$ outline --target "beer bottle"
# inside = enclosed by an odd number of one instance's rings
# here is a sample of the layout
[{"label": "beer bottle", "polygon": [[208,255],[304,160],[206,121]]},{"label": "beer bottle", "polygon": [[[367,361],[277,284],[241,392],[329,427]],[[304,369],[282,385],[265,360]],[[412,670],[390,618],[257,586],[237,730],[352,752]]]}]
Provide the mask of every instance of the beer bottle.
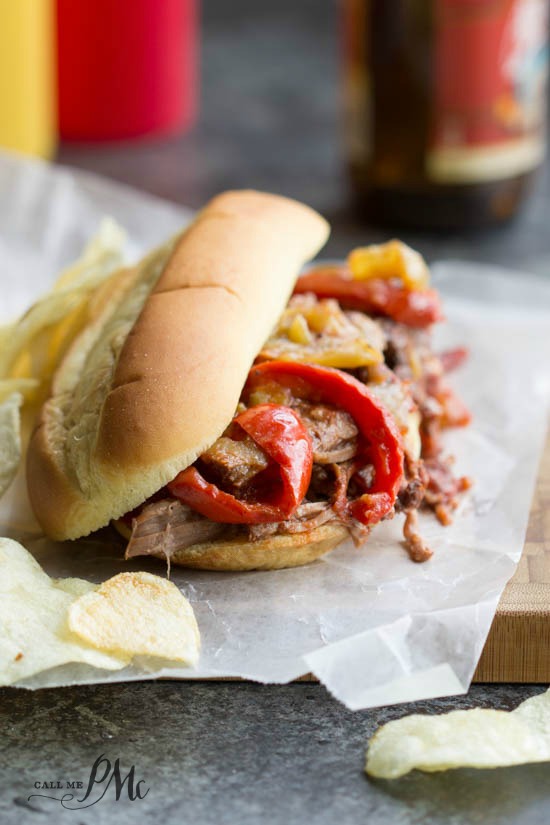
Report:
[{"label": "beer bottle", "polygon": [[517,211],[541,163],[545,152],[546,90],[548,59],[548,0],[344,0],[346,123],[349,166],[353,190],[360,210],[372,221],[425,228],[467,228],[505,221]]}]

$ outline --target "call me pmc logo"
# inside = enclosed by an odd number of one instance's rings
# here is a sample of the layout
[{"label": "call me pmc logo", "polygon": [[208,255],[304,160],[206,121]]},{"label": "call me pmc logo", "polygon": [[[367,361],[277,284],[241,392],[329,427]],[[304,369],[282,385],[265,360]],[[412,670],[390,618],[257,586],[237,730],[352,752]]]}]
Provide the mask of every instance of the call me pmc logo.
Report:
[{"label": "call me pmc logo", "polygon": [[38,798],[50,799],[59,802],[64,809],[75,810],[91,807],[101,801],[111,789],[116,801],[126,797],[129,801],[143,800],[151,790],[146,786],[143,779],[136,780],[136,770],[133,764],[125,776],[121,770],[119,758],[112,763],[103,753],[95,761],[91,769],[86,789],[84,790],[84,782],[71,780],[48,782],[35,782],[35,788],[43,790],[62,789],[84,791],[80,797],[70,792],[57,796],[41,793],[30,794],[27,801]]}]

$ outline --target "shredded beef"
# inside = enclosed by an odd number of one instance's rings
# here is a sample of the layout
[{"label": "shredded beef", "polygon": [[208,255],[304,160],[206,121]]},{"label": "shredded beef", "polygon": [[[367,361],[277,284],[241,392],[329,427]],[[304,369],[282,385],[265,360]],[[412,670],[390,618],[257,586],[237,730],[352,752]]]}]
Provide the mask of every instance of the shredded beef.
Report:
[{"label": "shredded beef", "polygon": [[348,500],[348,486],[355,469],[353,461],[347,461],[349,462],[332,465],[335,478],[335,484],[332,502],[335,511],[341,515],[345,513]]},{"label": "shredded beef", "polygon": [[366,540],[370,534],[372,528],[352,518],[350,518],[344,523],[354,543],[355,547],[360,547]]},{"label": "shredded beef", "polygon": [[355,470],[350,479],[348,487],[348,498],[354,499],[369,491],[373,484],[375,479],[375,474],[374,465],[368,464],[360,468]]},{"label": "shredded beef", "polygon": [[433,555],[433,551],[429,548],[417,531],[418,519],[417,509],[407,511],[406,515],[403,533],[405,540],[405,545],[411,559],[416,562],[423,562],[429,559]]},{"label": "shredded beef", "polygon": [[395,508],[397,512],[403,511],[407,511],[420,508],[424,500],[426,488],[428,481],[428,475],[422,460],[415,461],[406,455],[405,462],[405,470],[403,483],[396,500]]},{"label": "shredded beef", "polygon": [[407,482],[399,493],[396,502],[396,511],[407,511],[413,509],[418,509],[421,505],[425,495],[425,488],[422,482],[419,478],[415,478]]},{"label": "shredded beef", "polygon": [[210,521],[176,499],[170,498],[154,502],[145,506],[132,520],[132,532],[130,541],[126,549],[125,559],[143,555],[148,555],[166,559],[169,564],[172,554],[194,544],[219,538],[222,534],[226,535],[231,526]]},{"label": "shredded beef", "polygon": [[200,459],[207,471],[222,488],[231,492],[238,492],[248,485],[257,475],[268,467],[269,459],[263,450],[248,435],[241,440],[234,440],[228,437],[222,436],[207,450],[201,455]]},{"label": "shredded beef", "polygon": [[357,442],[358,430],[352,417],[346,412],[328,405],[320,404],[314,404],[300,401],[294,408],[311,435],[313,444],[314,460],[315,464],[331,464],[346,461],[353,457],[357,450]]},{"label": "shredded beef", "polygon": [[415,379],[414,366],[420,367],[424,371],[427,364],[434,357],[431,348],[429,331],[413,328],[396,322],[390,319],[385,319],[380,322],[386,337],[386,347],[384,353],[386,365],[401,378],[406,380]]},{"label": "shredded beef", "polygon": [[[390,320],[382,322],[387,341],[385,353],[386,364],[402,379],[410,381],[412,394],[421,416],[420,431],[424,472],[422,483],[411,481],[399,494],[397,508],[407,511],[421,504],[433,510],[442,524],[450,524],[452,511],[457,507],[459,495],[471,485],[470,479],[455,477],[452,471],[452,461],[442,455],[441,431],[447,427],[462,426],[470,421],[469,412],[446,381],[445,370],[454,368],[464,362],[467,352],[460,349],[443,354],[443,359],[431,351],[429,332],[422,330],[414,330]],[[425,488],[421,498],[421,486]]]},{"label": "shredded beef", "polygon": [[368,490],[374,479],[374,469],[371,464],[356,470],[356,462],[350,461],[324,465],[313,464],[311,481],[307,494],[307,499],[311,501],[325,500],[331,502],[337,510],[342,508],[345,503],[346,497],[355,498]]},{"label": "shredded beef", "polygon": [[329,521],[335,520],[335,514],[328,502],[307,502],[299,506],[291,518],[286,521],[253,525],[247,525],[248,536],[250,540],[255,541],[274,535],[285,535],[311,531]]},{"label": "shredded beef", "polygon": [[418,407],[421,415],[421,436],[423,457],[436,457],[441,451],[440,433],[443,428],[466,425],[470,419],[469,412],[448,384],[445,377],[445,367],[453,368],[463,362],[466,356],[466,351],[462,349],[443,354],[443,359],[431,350],[430,334],[424,330],[412,329],[387,319],[383,324],[387,342],[385,352],[386,365],[392,369],[399,378],[410,382],[414,400]]},{"label": "shredded beef", "polygon": [[452,472],[453,461],[449,458],[438,457],[425,460],[425,466],[428,477],[428,481],[425,498],[425,502],[434,510],[439,521],[445,525],[450,524],[452,519],[451,515],[458,505],[460,494],[471,487],[471,481],[467,476],[457,477]]},{"label": "shredded beef", "polygon": [[415,387],[413,392],[421,417],[420,432],[422,448],[422,457],[427,458],[432,456],[436,456],[442,451],[441,436],[441,406],[437,400],[426,395],[424,390],[419,387]]},{"label": "shredded beef", "polygon": [[307,494],[308,500],[316,501],[320,499],[326,501],[331,499],[333,495],[335,480],[331,465],[327,465],[313,464],[311,479]]}]

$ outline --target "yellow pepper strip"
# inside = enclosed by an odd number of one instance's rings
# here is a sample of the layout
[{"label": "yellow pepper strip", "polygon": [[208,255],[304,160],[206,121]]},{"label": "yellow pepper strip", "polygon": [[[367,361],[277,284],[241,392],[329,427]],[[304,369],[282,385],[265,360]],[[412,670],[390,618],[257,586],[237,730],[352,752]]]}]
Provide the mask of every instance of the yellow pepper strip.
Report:
[{"label": "yellow pepper strip", "polygon": [[392,240],[384,244],[356,248],[348,255],[348,265],[354,279],[365,280],[377,278],[386,279],[398,278],[403,284],[408,290],[423,290],[429,286],[429,270],[423,258],[419,253],[400,241]]},{"label": "yellow pepper strip", "polygon": [[321,347],[294,345],[290,342],[279,341],[268,343],[261,354],[262,358],[273,360],[293,361],[343,369],[351,369],[378,364],[384,360],[381,352],[360,339],[351,340],[336,341],[332,347]]},{"label": "yellow pepper strip", "polygon": [[302,313],[295,316],[287,330],[287,335],[289,340],[297,344],[306,345],[310,343],[312,339],[312,335],[309,328],[308,322]]},{"label": "yellow pepper strip", "polygon": [[366,319],[362,322],[344,313],[337,302],[332,299],[318,300],[313,295],[293,297],[271,338],[267,341],[260,355],[262,359],[291,361],[345,369],[352,369],[379,364],[383,362],[384,335],[375,323]]}]

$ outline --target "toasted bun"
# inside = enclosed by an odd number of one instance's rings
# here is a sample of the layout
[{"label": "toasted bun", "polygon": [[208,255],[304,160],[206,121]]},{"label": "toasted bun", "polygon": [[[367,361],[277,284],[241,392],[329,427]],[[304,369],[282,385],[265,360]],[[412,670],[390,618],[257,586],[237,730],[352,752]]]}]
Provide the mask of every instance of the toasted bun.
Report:
[{"label": "toasted bun", "polygon": [[297,202],[274,195],[246,191],[225,193],[212,200],[183,234],[154,252],[135,268],[117,273],[101,288],[95,298],[91,321],[69,351],[53,381],[52,395],[44,406],[28,449],[27,474],[30,501],[46,534],[56,539],[74,539],[96,530],[138,506],[190,464],[221,435],[234,413],[249,368],[285,306],[301,266],[317,253],[328,237],[328,225],[316,212]]},{"label": "toasted bun", "polygon": [[[243,538],[220,539],[210,542],[198,543],[171,553],[169,563],[197,569],[225,571],[269,570],[305,565],[328,553],[349,536],[344,526],[327,524],[310,531],[291,535],[272,536],[257,541],[251,542]],[[118,521],[113,524],[124,538],[130,538],[130,532],[124,523]],[[160,550],[155,556],[164,560],[165,556]]]}]

